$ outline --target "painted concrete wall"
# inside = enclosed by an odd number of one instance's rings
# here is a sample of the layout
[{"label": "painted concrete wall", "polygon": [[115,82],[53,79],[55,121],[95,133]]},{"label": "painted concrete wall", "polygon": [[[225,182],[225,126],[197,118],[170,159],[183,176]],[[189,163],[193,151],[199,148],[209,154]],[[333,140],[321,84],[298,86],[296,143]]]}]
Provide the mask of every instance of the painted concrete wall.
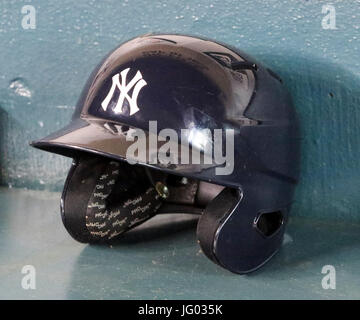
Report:
[{"label": "painted concrete wall", "polygon": [[[47,1],[43,0],[31,1],[9,0],[0,2],[0,148],[1,184],[16,187],[56,190],[61,190],[71,160],[30,149],[28,141],[41,137],[65,125],[70,119],[80,91],[92,69],[107,52],[123,41],[140,34],[155,32],[184,33],[209,37],[237,46],[265,63],[280,75],[293,96],[302,124],[302,176],[297,192],[293,215],[360,221],[360,60],[360,1],[354,1],[278,0],[162,1],[129,0],[125,1],[106,0],[102,1],[78,0]],[[322,6],[329,3],[335,6],[336,12],[336,30],[322,29]],[[36,10],[36,30],[26,30],[22,28],[22,6],[32,4]]]}]

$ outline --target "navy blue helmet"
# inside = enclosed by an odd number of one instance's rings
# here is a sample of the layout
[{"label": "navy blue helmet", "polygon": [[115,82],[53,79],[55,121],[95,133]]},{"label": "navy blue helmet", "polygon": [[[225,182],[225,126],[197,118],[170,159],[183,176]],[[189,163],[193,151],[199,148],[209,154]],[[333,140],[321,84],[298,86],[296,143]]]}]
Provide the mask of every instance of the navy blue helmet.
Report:
[{"label": "navy blue helmet", "polygon": [[87,243],[108,242],[159,213],[188,213],[199,214],[197,236],[202,250],[212,261],[235,273],[248,273],[260,267],[276,253],[281,245],[299,171],[299,137],[297,117],[290,98],[278,76],[246,54],[232,47],[206,39],[180,35],[157,34],[141,36],[124,43],[107,55],[92,73],[83,90],[70,125],[32,144],[36,148],[74,158],[64,189],[61,202],[61,214],[66,229],[76,240]]}]

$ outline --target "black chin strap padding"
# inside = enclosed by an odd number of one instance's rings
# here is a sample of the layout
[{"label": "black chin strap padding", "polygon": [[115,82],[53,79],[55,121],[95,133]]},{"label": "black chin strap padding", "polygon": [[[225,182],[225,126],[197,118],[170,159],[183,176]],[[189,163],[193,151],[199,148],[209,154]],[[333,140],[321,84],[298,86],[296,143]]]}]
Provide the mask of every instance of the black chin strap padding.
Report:
[{"label": "black chin strap padding", "polygon": [[187,205],[179,204],[168,203],[164,202],[157,212],[159,214],[185,214],[200,215],[202,214],[204,209],[200,207],[191,206]]},{"label": "black chin strap padding", "polygon": [[158,213],[181,213],[201,215],[206,207],[224,188],[224,186],[212,184],[204,181],[195,180],[195,179],[177,177],[169,175],[165,183],[166,183],[169,190],[169,197],[165,199]]},{"label": "black chin strap padding", "polygon": [[225,187],[223,186],[210,183],[204,181],[200,181],[197,193],[196,200],[196,204],[200,206],[207,206]]}]

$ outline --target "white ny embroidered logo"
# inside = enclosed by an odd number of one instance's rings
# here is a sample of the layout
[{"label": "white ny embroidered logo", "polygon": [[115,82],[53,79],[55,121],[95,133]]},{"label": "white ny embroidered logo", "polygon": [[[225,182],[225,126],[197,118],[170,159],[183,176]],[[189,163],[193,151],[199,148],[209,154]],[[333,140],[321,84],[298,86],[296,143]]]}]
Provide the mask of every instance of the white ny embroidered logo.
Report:
[{"label": "white ny embroidered logo", "polygon": [[[117,114],[122,112],[123,104],[126,98],[128,102],[130,107],[130,115],[132,115],[139,111],[137,103],[137,98],[140,91],[147,83],[142,77],[141,71],[138,71],[132,80],[126,85],[126,79],[130,68],[126,68],[120,73],[121,77],[121,84],[119,78],[119,73],[118,73],[112,77],[112,85],[110,90],[106,97],[101,104],[102,108],[106,111],[109,104],[114,94],[116,88],[118,88],[120,92],[115,108],[112,110]],[[134,87],[131,98],[127,93]]]}]

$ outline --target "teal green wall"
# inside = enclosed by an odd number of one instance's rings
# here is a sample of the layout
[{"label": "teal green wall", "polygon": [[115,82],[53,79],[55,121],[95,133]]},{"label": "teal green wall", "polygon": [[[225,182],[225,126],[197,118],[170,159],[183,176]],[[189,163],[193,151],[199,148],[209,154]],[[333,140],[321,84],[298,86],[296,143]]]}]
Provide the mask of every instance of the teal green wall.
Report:
[{"label": "teal green wall", "polygon": [[[0,148],[1,184],[16,187],[56,190],[61,190],[70,163],[68,159],[34,150],[28,147],[28,141],[45,135],[63,126],[69,121],[79,93],[91,70],[107,52],[123,41],[140,34],[155,32],[184,33],[209,37],[234,45],[263,61],[281,76],[293,97],[302,123],[302,176],[297,192],[293,215],[338,219],[360,220],[360,102],[360,2],[356,1],[273,0],[186,1],[110,1],[71,0],[53,1],[38,0],[34,1],[7,0],[0,3]],[[21,7],[31,3],[37,10],[37,29],[24,31],[21,26]],[[336,30],[323,30],[320,22],[324,16],[321,12],[322,4],[332,3],[336,9]]]}]

